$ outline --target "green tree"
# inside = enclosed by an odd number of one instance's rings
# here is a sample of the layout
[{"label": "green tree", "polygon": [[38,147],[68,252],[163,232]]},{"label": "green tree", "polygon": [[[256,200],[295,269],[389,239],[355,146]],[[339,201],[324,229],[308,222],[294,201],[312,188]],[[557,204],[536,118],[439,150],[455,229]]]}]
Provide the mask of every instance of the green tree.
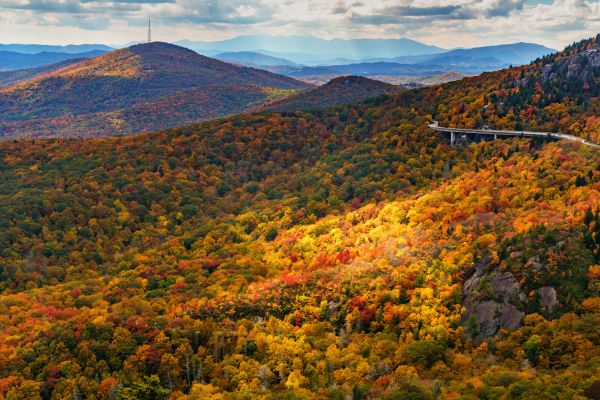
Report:
[{"label": "green tree", "polygon": [[384,398],[384,400],[432,400],[433,397],[430,391],[419,385],[413,382],[403,382],[398,388],[393,390],[387,394]]},{"label": "green tree", "polygon": [[115,397],[116,400],[165,400],[170,393],[170,390],[161,386],[160,378],[156,375],[152,375],[148,377],[144,377],[144,382],[138,383],[134,383],[129,387],[123,388],[118,390]]},{"label": "green tree", "polygon": [[478,326],[475,318],[473,314],[472,314],[467,321],[466,325],[466,329],[467,333],[471,339],[474,339],[479,333]]},{"label": "green tree", "polygon": [[445,345],[434,340],[419,340],[421,341],[416,341],[405,346],[403,353],[403,357],[404,361],[410,364],[416,364],[427,368],[432,366],[436,361],[443,360],[446,347]]},{"label": "green tree", "polygon": [[541,345],[541,338],[537,335],[533,335],[526,341],[524,345],[524,349],[526,357],[532,365],[537,365],[539,360]]}]

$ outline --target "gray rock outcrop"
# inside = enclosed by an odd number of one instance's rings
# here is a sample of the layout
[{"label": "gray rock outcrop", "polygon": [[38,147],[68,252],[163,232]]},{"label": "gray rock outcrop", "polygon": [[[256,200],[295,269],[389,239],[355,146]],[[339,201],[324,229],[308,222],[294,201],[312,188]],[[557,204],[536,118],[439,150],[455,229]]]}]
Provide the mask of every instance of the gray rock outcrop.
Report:
[{"label": "gray rock outcrop", "polygon": [[578,55],[568,57],[560,60],[555,63],[545,65],[542,70],[542,82],[553,78],[557,75],[552,71],[560,71],[566,73],[567,78],[575,77],[585,82],[591,78],[589,68],[596,68],[600,67],[600,48],[596,48],[592,49],[589,49]]},{"label": "gray rock outcrop", "polygon": [[473,340],[480,342],[486,337],[494,335],[500,329],[514,329],[519,327],[525,314],[517,306],[527,299],[514,275],[507,271],[503,271],[499,268],[491,266],[488,258],[482,258],[476,265],[475,273],[464,283],[463,288],[464,297],[463,306],[467,309],[462,318],[462,323],[466,324],[473,318],[477,329],[477,333]]}]

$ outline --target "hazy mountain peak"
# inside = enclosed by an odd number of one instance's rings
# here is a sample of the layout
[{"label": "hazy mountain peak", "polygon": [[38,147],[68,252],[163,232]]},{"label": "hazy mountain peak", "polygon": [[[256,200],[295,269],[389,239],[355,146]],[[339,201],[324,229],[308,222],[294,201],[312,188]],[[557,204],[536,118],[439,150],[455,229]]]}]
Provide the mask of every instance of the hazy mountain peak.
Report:
[{"label": "hazy mountain peak", "polygon": [[[211,42],[187,40],[176,42],[197,51],[214,51],[225,52],[252,51],[258,49],[285,54],[290,52],[299,53],[304,53],[319,57],[332,58],[342,58],[359,59],[375,57],[394,57],[398,56],[440,53],[446,50],[439,47],[425,44],[414,40],[405,38],[391,39],[323,39],[311,36],[286,36],[250,35],[235,37],[231,39]],[[298,62],[297,58],[291,60]]]}]

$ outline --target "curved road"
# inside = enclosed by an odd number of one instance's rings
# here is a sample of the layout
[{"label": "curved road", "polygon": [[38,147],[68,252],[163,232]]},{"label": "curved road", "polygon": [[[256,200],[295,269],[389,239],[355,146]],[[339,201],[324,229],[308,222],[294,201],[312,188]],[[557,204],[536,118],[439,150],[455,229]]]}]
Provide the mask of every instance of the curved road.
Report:
[{"label": "curved road", "polygon": [[571,135],[558,133],[548,132],[520,131],[502,130],[480,129],[451,128],[439,126],[437,121],[433,121],[429,126],[430,129],[440,132],[449,132],[471,134],[487,135],[499,137],[501,136],[518,137],[541,137],[552,138],[560,140],[567,140],[580,143],[595,148],[600,148],[600,145],[591,142],[579,137]]}]

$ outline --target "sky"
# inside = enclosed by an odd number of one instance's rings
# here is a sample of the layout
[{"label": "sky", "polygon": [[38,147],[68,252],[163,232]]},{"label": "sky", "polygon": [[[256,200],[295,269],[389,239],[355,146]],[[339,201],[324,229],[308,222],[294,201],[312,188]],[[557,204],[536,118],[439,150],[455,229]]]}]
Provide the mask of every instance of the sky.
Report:
[{"label": "sky", "polygon": [[600,33],[600,0],[0,0],[0,43],[31,43],[54,44],[87,43],[122,44],[146,39],[148,17],[152,20],[154,40],[173,41],[182,39],[207,41],[227,39],[238,35],[257,34],[286,35],[311,35],[327,39],[336,38],[397,38],[404,37],[445,48],[468,47],[524,41],[537,43],[558,49],[568,44]]}]

